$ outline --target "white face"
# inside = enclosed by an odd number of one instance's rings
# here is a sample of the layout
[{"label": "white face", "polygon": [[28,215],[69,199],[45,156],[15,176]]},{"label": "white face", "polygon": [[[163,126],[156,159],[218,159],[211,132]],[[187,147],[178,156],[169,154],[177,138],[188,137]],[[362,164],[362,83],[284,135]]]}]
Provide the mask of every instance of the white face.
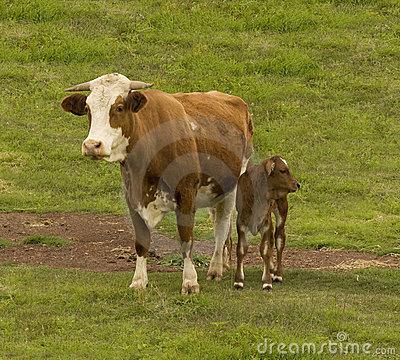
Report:
[{"label": "white face", "polygon": [[91,93],[87,98],[86,102],[90,110],[91,116],[91,126],[87,137],[85,141],[91,140],[98,141],[103,143],[105,156],[104,159],[110,162],[125,160],[127,153],[126,149],[130,140],[122,136],[122,128],[111,128],[109,116],[111,106],[114,104],[118,96],[126,96],[129,92],[130,80],[124,76],[119,74],[108,74],[91,81]]}]

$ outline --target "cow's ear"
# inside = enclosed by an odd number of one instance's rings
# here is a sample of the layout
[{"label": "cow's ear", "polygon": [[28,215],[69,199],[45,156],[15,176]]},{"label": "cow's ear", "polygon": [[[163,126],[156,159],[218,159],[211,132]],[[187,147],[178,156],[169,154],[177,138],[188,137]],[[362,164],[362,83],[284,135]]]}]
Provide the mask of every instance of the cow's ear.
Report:
[{"label": "cow's ear", "polygon": [[143,93],[136,91],[131,91],[126,98],[126,102],[127,108],[136,113],[137,112],[143,108],[147,102],[147,98],[146,97]]},{"label": "cow's ear", "polygon": [[74,94],[67,97],[62,101],[61,106],[62,107],[64,111],[70,112],[75,115],[81,116],[86,114],[87,113],[86,100],[87,96],[80,94]]},{"label": "cow's ear", "polygon": [[267,175],[270,176],[273,172],[275,168],[275,163],[273,159],[269,159],[267,160],[266,160],[264,164]]}]

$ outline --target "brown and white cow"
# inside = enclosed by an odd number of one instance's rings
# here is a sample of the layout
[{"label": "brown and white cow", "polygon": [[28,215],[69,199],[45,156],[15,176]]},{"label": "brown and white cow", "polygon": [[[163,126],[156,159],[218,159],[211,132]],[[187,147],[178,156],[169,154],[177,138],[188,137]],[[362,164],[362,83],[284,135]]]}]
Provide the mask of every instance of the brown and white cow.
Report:
[{"label": "brown and white cow", "polygon": [[[238,182],[236,208],[238,212],[237,221],[238,242],[237,247],[237,267],[234,285],[236,289],[242,289],[244,285],[244,278],[243,261],[248,249],[247,238],[249,234],[255,235],[261,233],[260,255],[263,259],[264,267],[262,278],[262,289],[267,290],[272,290],[272,280],[282,282],[282,254],[285,244],[285,233],[284,229],[288,208],[287,197],[288,193],[297,191],[301,186],[292,176],[285,160],[278,156],[274,156],[257,165],[250,166],[241,176]],[[273,257],[274,237],[277,251],[277,268],[273,267]],[[271,212],[275,212],[276,224],[275,237],[273,235]]]},{"label": "brown and white cow", "polygon": [[157,90],[135,91],[152,85],[131,80],[121,74],[107,74],[89,82],[72,87],[66,91],[92,91],[89,95],[75,94],[63,99],[62,108],[76,115],[88,114],[90,125],[89,136],[83,141],[82,150],[84,155],[113,162],[119,162],[127,201],[136,236],[137,264],[131,287],[141,289],[148,284],[146,263],[150,242],[150,232],[159,222],[167,212],[175,211],[184,262],[182,293],[197,293],[199,289],[196,271],[192,261],[193,228],[196,208],[215,207],[215,249],[207,275],[211,279],[220,279],[223,271],[223,250],[235,202],[237,181],[244,170],[252,151],[252,124],[246,103],[238,97],[214,91],[203,93],[182,93],[170,94]]}]

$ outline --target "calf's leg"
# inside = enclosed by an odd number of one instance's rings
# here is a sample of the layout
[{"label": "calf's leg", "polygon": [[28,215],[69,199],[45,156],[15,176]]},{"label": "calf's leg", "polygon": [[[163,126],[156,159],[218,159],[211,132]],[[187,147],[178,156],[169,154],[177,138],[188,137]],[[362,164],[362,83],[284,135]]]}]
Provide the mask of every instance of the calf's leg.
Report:
[{"label": "calf's leg", "polygon": [[269,213],[266,226],[262,229],[261,235],[260,254],[263,259],[263,264],[262,287],[263,290],[272,290],[272,276],[270,270],[270,264],[273,256],[274,240],[272,226],[272,222],[271,215]]},{"label": "calf's leg", "polygon": [[232,259],[232,252],[233,244],[231,230],[232,228],[231,221],[229,225],[229,230],[228,235],[226,241],[223,252],[223,260],[224,264],[223,265],[224,269],[229,270],[230,268],[231,263]]},{"label": "calf's leg", "polygon": [[276,221],[275,240],[275,244],[277,252],[277,266],[275,270],[274,269],[273,281],[279,282],[283,282],[283,273],[282,258],[283,252],[285,245],[286,236],[285,231],[285,224],[287,216],[288,210],[288,204],[287,197],[276,201],[277,205],[276,209],[274,211]]},{"label": "calf's leg", "polygon": [[246,238],[246,234],[244,230],[241,226],[242,225],[237,224],[238,241],[236,255],[237,253],[237,267],[235,277],[234,287],[237,289],[243,289],[244,285],[244,276],[243,261],[248,249],[248,246]]}]

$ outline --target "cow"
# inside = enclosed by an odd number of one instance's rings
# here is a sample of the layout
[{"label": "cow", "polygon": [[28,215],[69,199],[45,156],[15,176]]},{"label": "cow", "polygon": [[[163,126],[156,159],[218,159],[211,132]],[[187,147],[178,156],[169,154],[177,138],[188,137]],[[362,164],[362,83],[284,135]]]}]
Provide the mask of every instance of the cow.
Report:
[{"label": "cow", "polygon": [[123,75],[115,73],[101,76],[91,81],[71,87],[65,91],[91,91],[88,96],[78,93],[66,97],[61,104],[63,109],[76,115],[87,115],[90,123],[89,133],[82,145],[83,155],[112,162],[119,162],[125,197],[136,236],[135,247],[137,256],[135,272],[130,288],[143,289],[148,285],[147,260],[151,237],[150,233],[167,212],[175,212],[183,259],[183,271],[182,294],[199,293],[197,274],[192,259],[193,231],[196,209],[207,207],[215,210],[214,228],[215,248],[207,274],[207,279],[220,280],[222,276],[224,247],[235,202],[237,182],[252,153],[253,126],[247,105],[241,98],[216,91],[172,94],[150,88],[151,84],[130,80]]},{"label": "cow", "polygon": [[[282,254],[285,243],[285,234],[284,227],[288,209],[287,194],[298,190],[301,186],[292,175],[285,160],[279,156],[274,156],[257,165],[251,166],[240,176],[237,189],[236,209],[238,213],[236,225],[238,235],[237,252],[237,266],[234,284],[235,289],[244,289],[244,278],[243,261],[248,249],[247,238],[249,234],[255,235],[261,233],[260,253],[263,261],[262,290],[272,290],[272,280],[282,282]],[[277,268],[273,267],[273,253],[274,241],[277,249]],[[271,212],[274,212],[276,220],[276,228],[274,237]]]}]

